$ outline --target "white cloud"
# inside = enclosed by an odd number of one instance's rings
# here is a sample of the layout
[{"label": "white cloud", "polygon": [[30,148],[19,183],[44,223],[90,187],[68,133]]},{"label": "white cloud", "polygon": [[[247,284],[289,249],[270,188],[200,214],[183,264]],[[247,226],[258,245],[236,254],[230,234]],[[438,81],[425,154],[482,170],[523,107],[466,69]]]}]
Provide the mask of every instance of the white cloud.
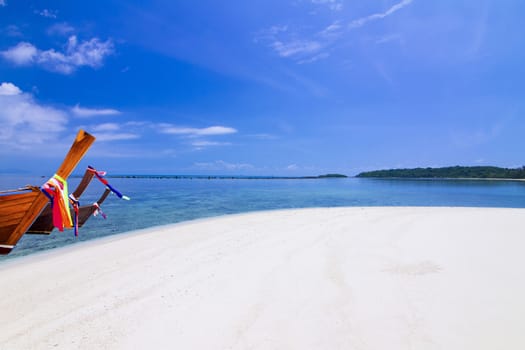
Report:
[{"label": "white cloud", "polygon": [[41,147],[41,145],[49,143],[58,139],[59,133],[65,130],[68,120],[66,113],[53,107],[42,105],[35,101],[32,95],[27,93],[23,93],[17,86],[11,83],[4,82],[0,86],[0,151],[9,152],[17,150],[28,150],[35,146]]},{"label": "white cloud", "polygon": [[318,5],[324,5],[328,6],[328,8],[334,11],[338,11],[342,10],[343,6],[343,1],[339,0],[311,0],[312,3]]},{"label": "white cloud", "polygon": [[42,10],[35,10],[34,13],[44,17],[56,19],[54,18],[57,18],[57,11],[46,9]]},{"label": "white cloud", "polygon": [[151,122],[147,121],[129,121],[124,124],[128,127],[138,127],[140,128],[151,127]]},{"label": "white cloud", "polygon": [[214,126],[203,128],[176,127],[169,125],[161,125],[161,132],[163,133],[176,135],[197,136],[204,136],[221,135],[237,133],[236,129],[230,127],[220,126]]},{"label": "white cloud", "polygon": [[54,24],[47,29],[47,34],[50,35],[60,35],[65,36],[71,34],[75,32],[75,28],[70,25],[69,24],[64,22],[65,23],[58,23]]},{"label": "white cloud", "polygon": [[3,58],[12,62],[17,65],[28,65],[34,62],[36,56],[37,56],[38,52],[37,48],[31,44],[25,42],[21,42],[13,47],[5,51],[0,52]]},{"label": "white cloud", "polygon": [[22,91],[15,85],[11,83],[7,82],[2,82],[2,84],[0,84],[0,96],[9,96],[18,95],[22,93]]},{"label": "white cloud", "polygon": [[351,28],[357,28],[362,26],[368,22],[377,20],[382,19],[392,14],[410,4],[414,1],[412,0],[403,0],[396,4],[391,7],[386,11],[381,13],[377,13],[364,17],[358,19],[351,22],[349,26]]},{"label": "white cloud", "polygon": [[198,141],[195,141],[190,144],[198,149],[202,149],[207,147],[220,146],[224,146],[231,145],[231,143],[225,142],[219,142],[211,141],[202,140]]},{"label": "white cloud", "polygon": [[129,133],[107,132],[101,132],[103,133],[99,133],[95,134],[97,141],[102,141],[100,142],[108,141],[112,141],[127,140],[136,139],[140,137],[138,134]]},{"label": "white cloud", "polygon": [[104,123],[93,127],[92,128],[93,131],[97,132],[116,131],[120,129],[120,127],[118,124],[114,123]]},{"label": "white cloud", "polygon": [[191,142],[187,143],[192,146],[194,150],[201,150],[208,147],[225,146],[232,144],[228,142],[211,141],[202,138],[205,137],[209,137],[233,134],[238,132],[236,129],[224,126],[213,126],[202,128],[183,127],[179,127],[169,124],[157,124],[155,127],[158,132],[171,135],[174,135],[186,138],[190,138]]},{"label": "white cloud", "polygon": [[96,38],[86,41],[79,42],[76,36],[70,36],[63,52],[57,51],[54,49],[44,50],[40,50],[30,43],[22,42],[11,48],[5,51],[0,52],[0,55],[5,59],[17,65],[37,65],[42,67],[47,70],[64,74],[71,74],[78,68],[84,66],[95,68],[102,66],[104,59],[109,55],[113,53],[113,44],[111,40],[103,42]]},{"label": "white cloud", "polygon": [[4,1],[6,0],[0,0],[0,6],[4,7],[5,6],[8,4]]},{"label": "white cloud", "polygon": [[113,115],[117,115],[121,113],[121,112],[115,109],[101,109],[85,108],[81,107],[77,104],[75,107],[71,108],[72,113],[76,116],[79,117],[102,116]]}]

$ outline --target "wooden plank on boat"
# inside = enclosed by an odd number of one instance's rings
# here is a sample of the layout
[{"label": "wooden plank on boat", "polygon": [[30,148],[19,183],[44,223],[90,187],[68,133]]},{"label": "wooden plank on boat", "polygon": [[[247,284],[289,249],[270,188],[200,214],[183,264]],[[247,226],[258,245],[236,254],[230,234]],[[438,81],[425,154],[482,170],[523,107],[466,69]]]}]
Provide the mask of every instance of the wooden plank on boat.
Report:
[{"label": "wooden plank on boat", "polygon": [[31,204],[30,202],[27,206],[23,207],[21,206],[19,211],[15,212],[14,212],[10,215],[2,215],[0,218],[0,232],[4,226],[8,226],[19,223],[25,214],[25,210],[29,209],[29,208]]},{"label": "wooden plank on boat", "polygon": [[23,191],[18,191],[3,195],[0,195],[0,205],[8,205],[13,202],[17,202],[24,199],[28,199],[31,200],[34,195],[40,191],[40,189],[35,187],[31,187],[33,188]]},{"label": "wooden plank on boat", "polygon": [[11,234],[18,225],[18,223],[15,224],[3,226],[1,231],[0,232],[0,242],[7,242],[8,239]]},{"label": "wooden plank on boat", "polygon": [[0,211],[2,214],[2,216],[9,216],[16,212],[20,212],[20,207],[25,206],[30,206],[39,193],[37,192],[33,192],[25,194],[19,194],[11,195],[12,199],[0,202]]}]

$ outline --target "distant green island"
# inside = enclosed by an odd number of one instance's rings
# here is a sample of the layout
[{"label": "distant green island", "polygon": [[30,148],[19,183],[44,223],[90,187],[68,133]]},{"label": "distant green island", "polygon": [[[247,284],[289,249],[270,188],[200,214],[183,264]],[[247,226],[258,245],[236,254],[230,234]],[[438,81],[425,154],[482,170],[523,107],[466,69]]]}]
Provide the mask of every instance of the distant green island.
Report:
[{"label": "distant green island", "polygon": [[503,168],[491,166],[451,166],[453,167],[430,168],[392,169],[363,172],[357,175],[356,177],[367,178],[467,178],[490,179],[525,179],[525,166],[518,168]]},{"label": "distant green island", "polygon": [[347,178],[347,176],[346,175],[338,174],[326,174],[324,175],[320,175],[316,177],[313,178]]}]

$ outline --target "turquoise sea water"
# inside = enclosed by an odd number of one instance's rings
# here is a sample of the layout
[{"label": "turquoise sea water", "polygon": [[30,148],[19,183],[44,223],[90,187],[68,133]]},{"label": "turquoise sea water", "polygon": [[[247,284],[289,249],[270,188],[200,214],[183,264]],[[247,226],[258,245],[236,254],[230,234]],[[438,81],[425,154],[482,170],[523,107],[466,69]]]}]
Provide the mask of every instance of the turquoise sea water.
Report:
[{"label": "turquoise sea water", "polygon": [[[6,257],[0,257],[0,262],[10,258],[95,238],[154,226],[222,215],[255,211],[294,208],[353,206],[453,206],[525,208],[525,182],[510,181],[462,180],[427,180],[365,179],[354,178],[340,179],[243,179],[186,177],[182,178],[109,178],[110,183],[119,190],[130,197],[132,201],[124,201],[111,194],[102,207],[108,218],[92,217],[80,231],[80,236],[75,238],[72,231],[59,232],[55,230],[50,236],[24,235],[12,253]],[[42,184],[48,178],[0,175],[0,189],[16,188],[28,184]],[[104,190],[104,186],[94,179],[80,200],[82,205],[93,203]],[[80,178],[70,178],[70,190],[74,189]]]}]

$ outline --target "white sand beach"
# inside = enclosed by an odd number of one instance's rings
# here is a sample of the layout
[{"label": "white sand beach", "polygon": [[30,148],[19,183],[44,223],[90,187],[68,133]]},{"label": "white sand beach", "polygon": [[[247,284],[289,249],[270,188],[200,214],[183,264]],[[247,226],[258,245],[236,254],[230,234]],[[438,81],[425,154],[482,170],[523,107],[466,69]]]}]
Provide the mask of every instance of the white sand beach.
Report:
[{"label": "white sand beach", "polygon": [[5,262],[0,265],[0,349],[453,349],[525,349],[525,209],[447,208],[355,208],[287,210],[234,215],[162,227],[93,241]]}]

